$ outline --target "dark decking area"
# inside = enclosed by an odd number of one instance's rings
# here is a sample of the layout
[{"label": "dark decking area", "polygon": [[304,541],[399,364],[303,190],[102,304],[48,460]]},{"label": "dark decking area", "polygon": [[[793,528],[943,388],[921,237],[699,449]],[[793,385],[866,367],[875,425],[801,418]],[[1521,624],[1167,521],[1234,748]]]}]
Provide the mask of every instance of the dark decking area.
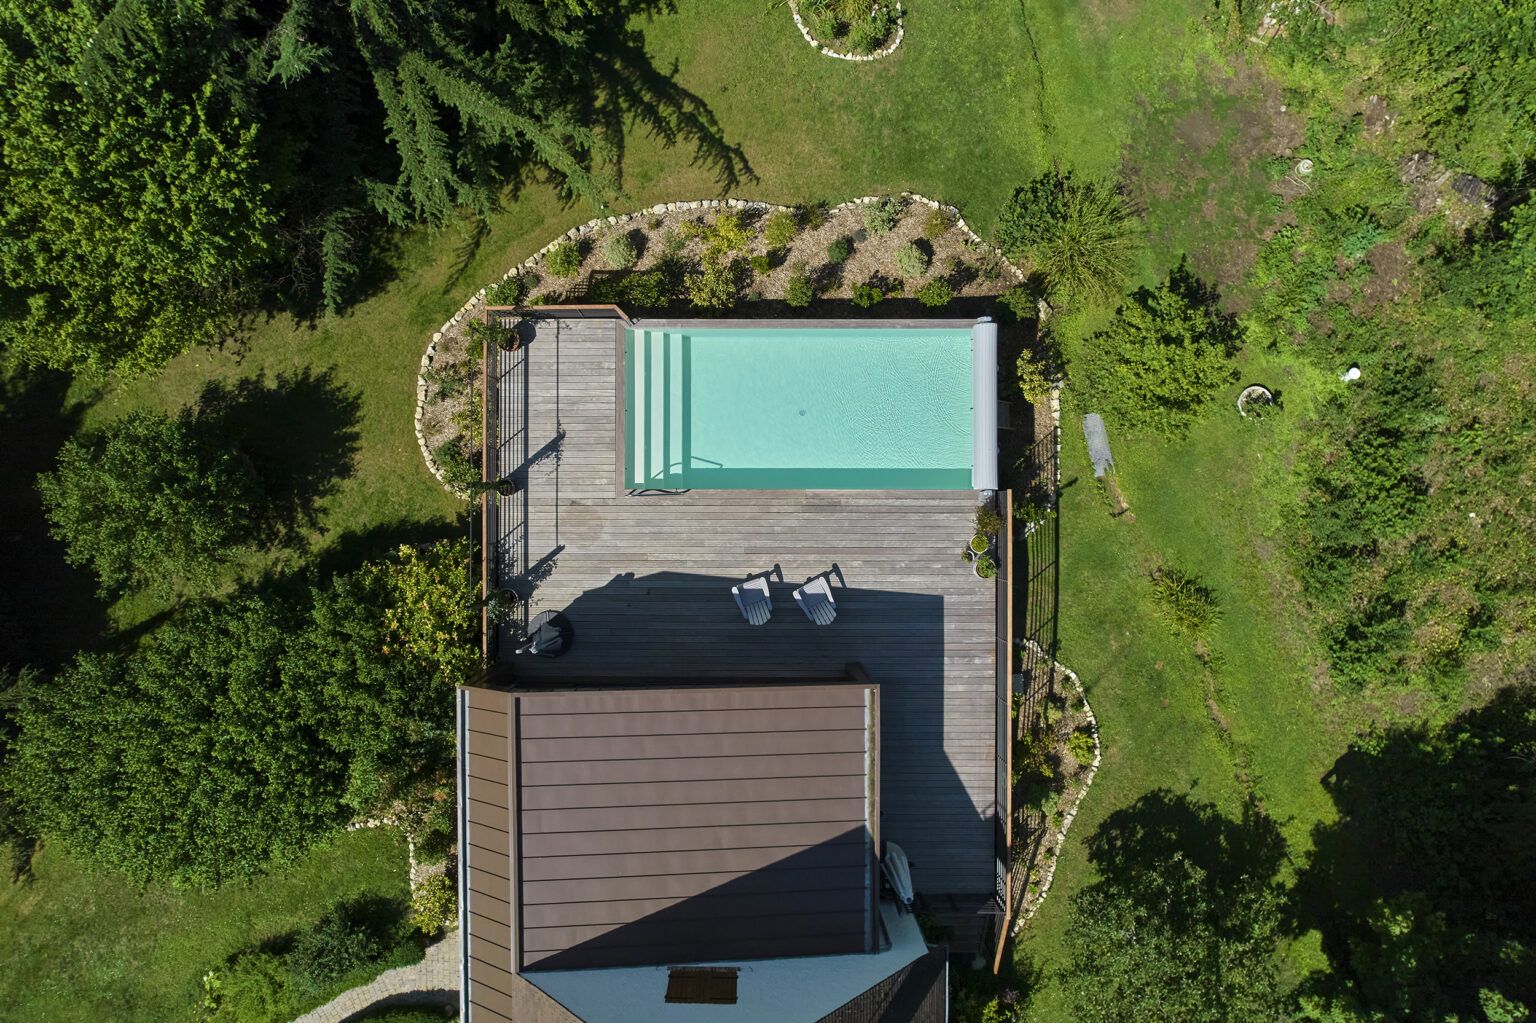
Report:
[{"label": "dark decking area", "polygon": [[[675,495],[630,496],[623,491],[620,415],[620,320],[541,318],[529,345],[515,353],[493,350],[487,407],[492,408],[492,475],[511,474],[525,486],[514,498],[491,498],[486,520],[497,582],[527,596],[527,615],[563,611],[575,631],[571,650],[559,659],[504,654],[521,686],[649,678],[678,683],[700,678],[841,678],[850,662],[860,663],[881,690],[883,836],[906,848],[920,892],[990,894],[994,884],[993,812],[996,796],[995,589],[961,560],[977,497],[973,491],[696,491]],[[792,588],[834,567],[838,619],[828,627],[813,626],[791,599]],[[731,599],[730,585],[774,568],[772,619],[760,628],[747,625]]]}]

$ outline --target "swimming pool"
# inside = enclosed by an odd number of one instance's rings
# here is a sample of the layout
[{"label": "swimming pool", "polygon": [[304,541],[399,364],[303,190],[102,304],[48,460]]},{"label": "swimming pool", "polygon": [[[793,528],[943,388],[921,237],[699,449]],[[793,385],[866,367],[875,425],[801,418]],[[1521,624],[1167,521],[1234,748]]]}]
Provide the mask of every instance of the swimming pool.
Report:
[{"label": "swimming pool", "polygon": [[845,327],[803,326],[791,322],[771,327],[641,325],[627,330],[625,340],[625,412],[626,484],[632,489],[995,489],[995,326],[891,327],[868,323]]}]

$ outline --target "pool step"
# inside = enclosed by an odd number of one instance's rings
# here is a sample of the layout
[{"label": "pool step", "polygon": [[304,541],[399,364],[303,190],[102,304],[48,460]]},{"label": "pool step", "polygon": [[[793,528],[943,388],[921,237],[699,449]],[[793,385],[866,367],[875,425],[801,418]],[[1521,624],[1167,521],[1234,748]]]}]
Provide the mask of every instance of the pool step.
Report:
[{"label": "pool step", "polygon": [[684,441],[684,410],[686,346],[684,335],[678,332],[642,330],[634,334],[632,398],[634,405],[633,451],[629,453],[634,485],[649,487],[666,487],[678,485],[687,462]]}]

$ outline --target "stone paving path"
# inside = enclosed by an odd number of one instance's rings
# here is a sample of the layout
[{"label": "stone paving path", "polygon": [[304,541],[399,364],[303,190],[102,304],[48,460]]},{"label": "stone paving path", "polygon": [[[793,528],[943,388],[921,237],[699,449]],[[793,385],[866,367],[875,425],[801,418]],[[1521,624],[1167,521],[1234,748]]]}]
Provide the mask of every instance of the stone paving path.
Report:
[{"label": "stone paving path", "polygon": [[294,1023],[344,1023],[367,1009],[401,1005],[443,1005],[455,1003],[460,984],[459,931],[455,929],[427,948],[421,962],[386,971],[367,984],[348,990],[324,1005],[298,1018]]}]

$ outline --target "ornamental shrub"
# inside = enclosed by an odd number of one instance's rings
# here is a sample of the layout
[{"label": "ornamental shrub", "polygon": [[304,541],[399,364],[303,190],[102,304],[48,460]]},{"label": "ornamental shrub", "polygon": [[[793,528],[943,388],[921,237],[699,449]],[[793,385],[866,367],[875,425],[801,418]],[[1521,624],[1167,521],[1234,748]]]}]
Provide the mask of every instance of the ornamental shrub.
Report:
[{"label": "ornamental shrub", "polygon": [[863,218],[865,227],[872,236],[878,237],[888,233],[894,228],[904,208],[904,202],[899,197],[884,197],[864,205]]},{"label": "ornamental shrub", "polygon": [[349,973],[378,958],[382,952],[381,943],[365,924],[338,910],[330,912],[311,928],[299,933],[285,957],[287,970],[299,988],[320,991]]},{"label": "ornamental shrub", "polygon": [[414,890],[411,903],[411,914],[418,930],[429,937],[437,934],[457,917],[457,888],[453,878],[448,873],[436,873],[427,877]]},{"label": "ornamental shrub", "polygon": [[421,942],[404,923],[405,905],[389,899],[364,897],[335,907],[311,927],[238,953],[204,977],[204,999],[198,1019],[204,1023],[285,1023],[346,989],[365,982],[385,970],[421,961]]},{"label": "ornamental shrub", "polygon": [[700,270],[687,276],[685,283],[686,293],[691,304],[700,309],[713,310],[729,309],[736,302],[743,261],[726,258],[722,255],[709,255],[703,260]]},{"label": "ornamental shrub", "polygon": [[923,237],[930,242],[936,241],[947,233],[954,225],[948,214],[941,209],[931,209],[924,220]]},{"label": "ornamental shrub", "polygon": [[852,302],[861,308],[870,308],[882,301],[886,296],[885,292],[874,279],[854,286],[852,290]]},{"label": "ornamental shrub", "polygon": [[834,265],[840,265],[849,259],[853,251],[853,245],[851,239],[844,237],[839,237],[829,243],[826,250],[828,263]]},{"label": "ornamental shrub", "polygon": [[622,270],[631,268],[638,262],[639,256],[638,250],[631,234],[627,231],[611,235],[605,242],[603,249],[604,260],[608,268],[614,270]]},{"label": "ornamental shrub", "polygon": [[1053,381],[1048,377],[1045,363],[1028,350],[1021,351],[1016,364],[1016,374],[1021,394],[1032,404],[1038,405],[1049,397]]},{"label": "ornamental shrub", "polygon": [[704,229],[701,234],[705,244],[705,256],[723,257],[727,254],[744,250],[751,239],[742,222],[741,215],[734,211],[719,213]]},{"label": "ornamental shrub", "polygon": [[460,439],[449,439],[433,449],[433,456],[439,468],[444,483],[455,490],[465,491],[481,480],[481,473],[466,454]]},{"label": "ornamental shrub", "polygon": [[624,297],[629,303],[641,308],[657,308],[669,304],[675,294],[676,288],[671,277],[663,270],[653,270],[645,272],[633,274],[625,280],[622,291]]},{"label": "ornamental shrub", "polygon": [[1016,784],[1043,781],[1053,778],[1055,773],[1050,763],[1050,748],[1044,738],[1027,735],[1016,741],[1013,753],[1013,765]]},{"label": "ornamental shrub", "polygon": [[1018,322],[1034,318],[1038,315],[1038,299],[1034,291],[1026,285],[1020,284],[1011,287],[999,295],[997,299],[1003,322]]},{"label": "ornamental shrub", "polygon": [[771,272],[772,268],[770,257],[766,254],[754,254],[748,258],[748,262],[753,272],[759,276],[765,276]]},{"label": "ornamental shrub", "polygon": [[1004,523],[1001,516],[991,503],[977,505],[974,520],[976,533],[982,535],[990,537],[996,537],[1000,535]]},{"label": "ornamental shrub", "polygon": [[546,254],[546,266],[552,276],[563,279],[574,277],[579,273],[582,262],[582,255],[580,249],[576,243],[568,241],[559,244]]},{"label": "ornamental shrub", "polygon": [[1135,249],[1134,219],[1129,206],[1111,181],[1078,179],[1070,172],[1053,169],[1016,190],[999,216],[998,242],[1008,257],[1028,259],[1053,295],[1103,300],[1119,292],[1130,275]]},{"label": "ornamental shrub", "polygon": [[907,278],[913,278],[920,277],[928,271],[931,259],[930,254],[915,242],[908,242],[899,249],[896,256],[896,265],[901,274]]},{"label": "ornamental shrub", "polygon": [[1071,756],[1080,764],[1091,764],[1096,751],[1096,744],[1092,734],[1083,728],[1072,732],[1067,741],[1067,749]]},{"label": "ornamental shrub", "polygon": [[795,215],[792,211],[782,210],[770,214],[765,220],[763,227],[763,242],[771,250],[780,250],[788,247],[797,235],[799,230]]},{"label": "ornamental shrub", "polygon": [[1155,571],[1151,578],[1154,598],[1160,615],[1168,626],[1196,638],[1204,634],[1220,617],[1220,610],[1213,591],[1203,583],[1199,577],[1173,568],[1164,567]]},{"label": "ornamental shrub", "polygon": [[941,308],[948,305],[953,300],[954,291],[950,284],[941,277],[935,277],[924,284],[916,290],[915,296],[922,305],[929,308]]},{"label": "ornamental shrub", "polygon": [[207,974],[203,982],[204,990],[203,1013],[200,1018],[208,1023],[273,1023],[292,1019],[298,1012],[298,1001],[282,959],[275,954],[258,951],[249,951],[239,955],[228,964]]},{"label": "ornamental shrub", "polygon": [[522,302],[528,290],[522,274],[515,274],[488,285],[486,289],[486,300],[489,305],[498,306],[515,306]]},{"label": "ornamental shrub", "polygon": [[797,266],[790,275],[786,284],[785,299],[786,304],[793,308],[804,308],[810,305],[815,296],[813,286],[803,266]]},{"label": "ornamental shrub", "polygon": [[882,26],[873,19],[861,19],[851,24],[847,38],[848,49],[854,53],[867,55],[877,49],[884,41],[888,33]]}]

